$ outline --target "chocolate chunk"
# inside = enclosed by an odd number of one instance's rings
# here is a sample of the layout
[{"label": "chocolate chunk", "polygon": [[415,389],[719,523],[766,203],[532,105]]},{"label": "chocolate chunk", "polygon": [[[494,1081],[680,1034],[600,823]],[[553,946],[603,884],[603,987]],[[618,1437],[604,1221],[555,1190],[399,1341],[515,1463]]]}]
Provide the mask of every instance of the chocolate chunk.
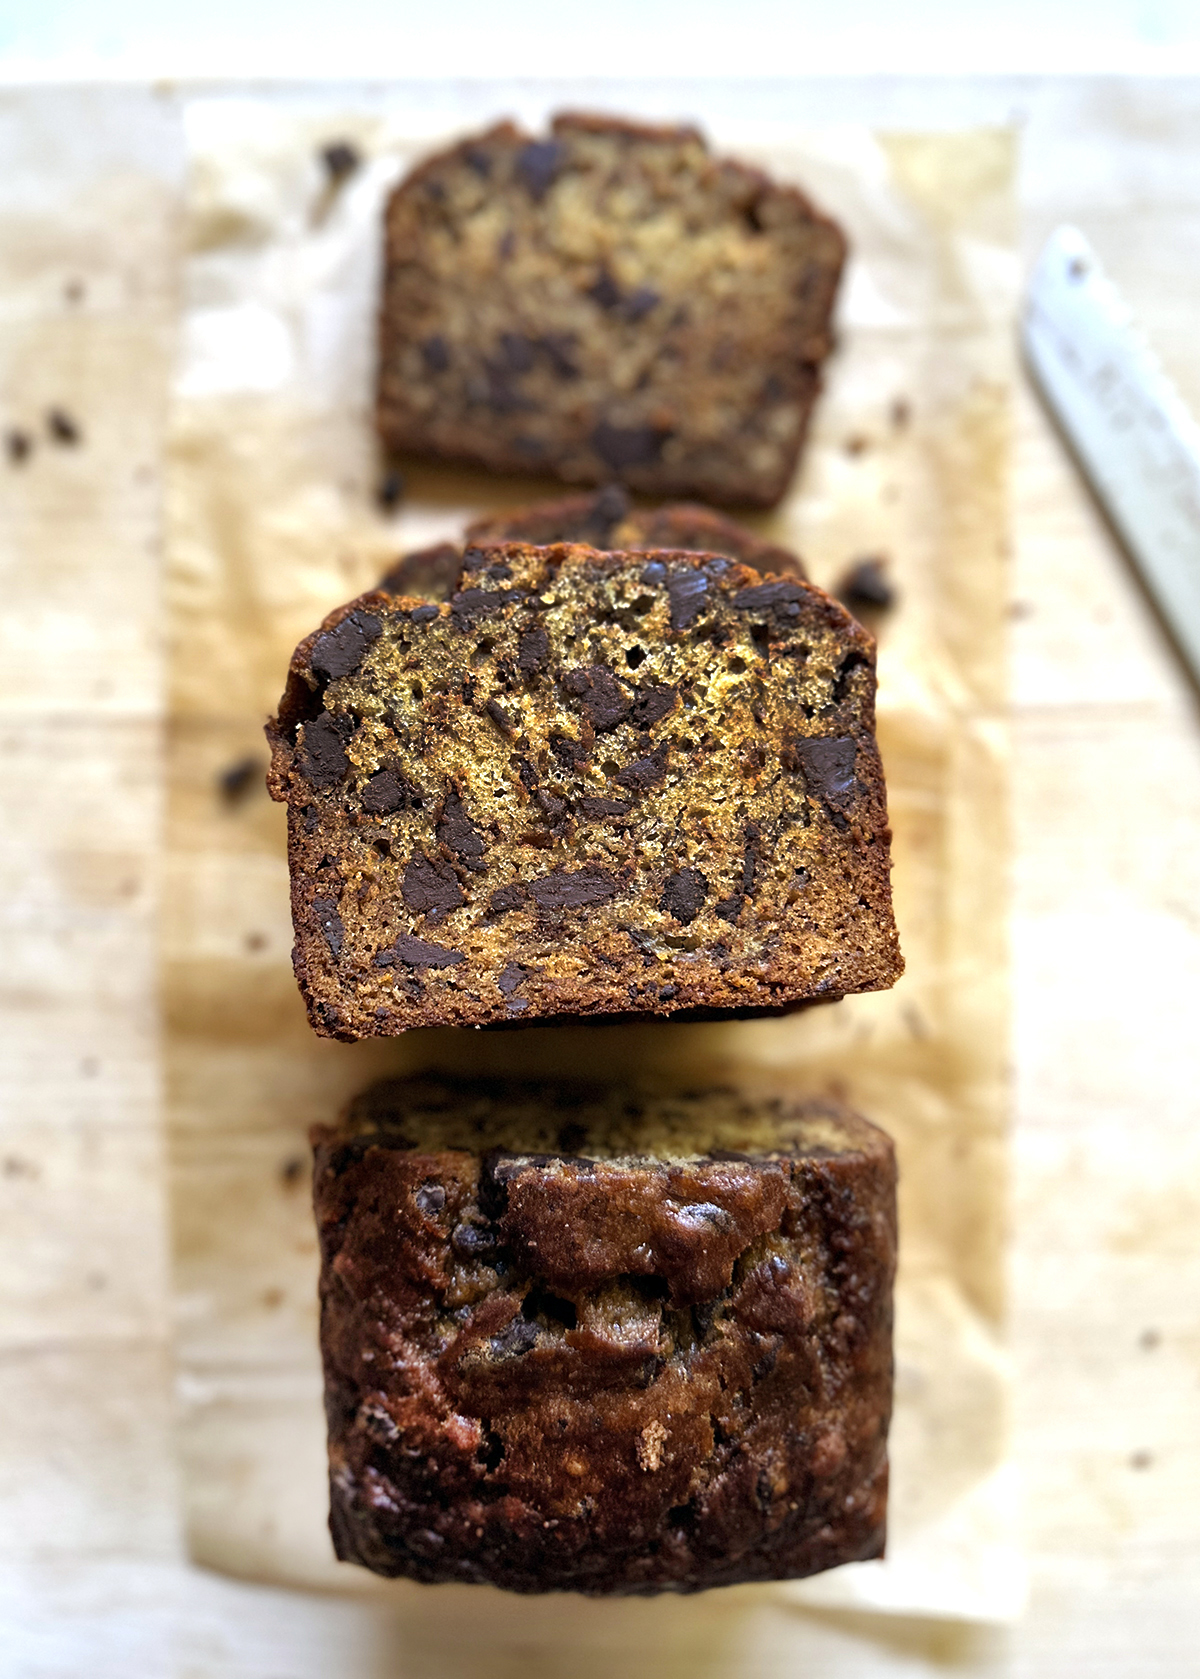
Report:
[{"label": "chocolate chunk", "polygon": [[223,771],[218,778],[218,785],[223,798],[230,804],[239,803],[250,791],[257,780],[261,787],[262,765],[261,760],[252,754],[238,760]]},{"label": "chocolate chunk", "polygon": [[530,371],[534,365],[535,353],[534,341],[523,334],[508,332],[501,334],[499,341],[502,365],[510,373],[519,375]]},{"label": "chocolate chunk", "polygon": [[636,288],[623,302],[620,307],[620,314],[629,322],[637,322],[656,307],[661,300],[660,294],[650,287],[643,285]]},{"label": "chocolate chunk", "polygon": [[486,702],[485,709],[488,715],[505,736],[515,734],[515,724],[500,702],[494,699],[490,699]]},{"label": "chocolate chunk", "polygon": [[415,1203],[420,1211],[429,1215],[435,1215],[444,1209],[446,1202],[446,1192],[443,1186],[434,1182],[427,1182],[418,1189],[414,1197]]},{"label": "chocolate chunk", "polygon": [[659,907],[685,925],[689,924],[696,918],[703,906],[707,895],[708,881],[699,870],[689,867],[672,874],[665,883]]},{"label": "chocolate chunk", "polygon": [[797,739],[790,748],[804,775],[808,792],[831,806],[844,808],[855,788],[854,771],[857,746],[851,737],[835,738]]},{"label": "chocolate chunk", "polygon": [[351,613],[333,629],[318,636],[312,651],[311,666],[314,671],[330,679],[345,677],[358,669],[368,649],[382,634],[382,625],[378,616],[358,610]]},{"label": "chocolate chunk", "polygon": [[312,906],[314,918],[327,943],[334,960],[340,960],[344,941],[344,930],[336,902],[326,898],[314,898]]},{"label": "chocolate chunk", "polygon": [[638,689],[631,713],[631,720],[638,729],[648,729],[668,715],[675,708],[678,698],[678,690],[672,685],[655,686],[649,685]]},{"label": "chocolate chunk", "polygon": [[450,364],[450,351],[445,339],[439,334],[435,334],[421,342],[420,349],[423,363],[426,371],[435,375],[448,371]]},{"label": "chocolate chunk", "polygon": [[597,820],[627,817],[633,808],[632,802],[589,796],[581,799],[578,806],[581,815],[589,819]]},{"label": "chocolate chunk", "polygon": [[362,793],[362,809],[369,815],[387,815],[406,808],[420,808],[422,801],[420,793],[414,788],[395,770],[384,769],[371,776]]},{"label": "chocolate chunk", "polygon": [[602,267],[596,280],[588,289],[587,293],[603,310],[610,311],[616,309],[622,301],[622,292],[607,267]]},{"label": "chocolate chunk", "polygon": [[516,157],[516,170],[522,182],[535,200],[540,202],[554,181],[565,155],[565,148],[558,142],[552,140],[541,142],[532,142],[523,147]]},{"label": "chocolate chunk", "polygon": [[536,1346],[539,1332],[537,1325],[517,1316],[507,1327],[491,1340],[490,1347],[493,1356],[499,1358],[518,1357],[527,1353]]},{"label": "chocolate chunk", "polygon": [[536,346],[547,358],[555,375],[562,380],[571,380],[579,377],[579,368],[575,359],[576,337],[570,333],[552,333],[543,335],[534,342]]},{"label": "chocolate chunk", "polygon": [[582,742],[560,734],[552,734],[549,742],[551,751],[559,762],[571,769],[577,768],[579,764],[586,762],[590,755],[588,747]]},{"label": "chocolate chunk", "polygon": [[361,153],[356,145],[346,140],[329,142],[321,148],[320,155],[331,185],[339,185],[357,171],[362,161]]},{"label": "chocolate chunk", "polygon": [[641,793],[658,784],[665,778],[667,766],[667,749],[664,745],[651,754],[636,761],[613,778],[617,784],[634,792]]},{"label": "chocolate chunk", "polygon": [[703,612],[708,604],[708,579],[704,571],[696,568],[675,569],[668,575],[667,585],[670,608],[670,625],[673,630],[680,631],[688,629]]},{"label": "chocolate chunk", "polygon": [[631,704],[630,699],[611,671],[606,666],[595,665],[580,669],[576,669],[565,673],[564,684],[572,695],[582,699],[583,707],[596,732],[604,732],[616,727],[628,716]]},{"label": "chocolate chunk", "polygon": [[665,441],[670,435],[669,429],[650,426],[621,427],[602,420],[594,428],[589,439],[594,450],[611,470],[618,472],[632,467],[653,465],[658,461]]},{"label": "chocolate chunk", "polygon": [[403,900],[416,914],[427,914],[435,919],[460,907],[466,901],[453,868],[441,859],[433,859],[421,853],[414,853],[405,869],[401,889]]},{"label": "chocolate chunk", "polygon": [[753,897],[758,858],[757,843],[761,836],[761,831],[757,823],[748,823],[745,829],[745,843],[743,867],[742,894],[748,897]]},{"label": "chocolate chunk", "polygon": [[468,860],[482,858],[484,851],[484,843],[482,837],[466,813],[461,798],[456,789],[450,788],[446,795],[441,816],[436,829],[438,839],[459,857]]},{"label": "chocolate chunk", "polygon": [[489,901],[488,914],[492,917],[498,917],[509,911],[520,908],[528,899],[529,895],[523,883],[513,882],[494,891]]},{"label": "chocolate chunk", "polygon": [[541,624],[536,624],[519,635],[517,662],[521,671],[529,675],[541,668],[549,657],[550,647],[547,632]]},{"label": "chocolate chunk", "polygon": [[496,614],[506,606],[522,598],[520,590],[491,590],[469,589],[455,593],[451,598],[451,608],[455,628],[461,632],[472,628],[479,620]]},{"label": "chocolate chunk", "polygon": [[324,710],[316,719],[304,725],[302,753],[303,773],[310,784],[319,789],[329,789],[337,785],[348,773],[349,765],[346,748],[354,730],[354,721],[348,717],[337,717]]},{"label": "chocolate chunk", "polygon": [[739,893],[721,901],[715,906],[715,914],[721,919],[730,923],[736,923],[740,915],[744,902],[743,896]]},{"label": "chocolate chunk", "polygon": [[834,591],[838,599],[851,610],[864,609],[886,610],[894,604],[895,590],[885,574],[883,560],[878,557],[868,557],[857,562],[842,576]]},{"label": "chocolate chunk", "polygon": [[568,813],[569,808],[566,801],[552,795],[544,790],[539,790],[535,796],[535,803],[547,818],[552,828],[560,826]]},{"label": "chocolate chunk", "polygon": [[497,978],[497,985],[499,989],[505,996],[509,996],[521,987],[527,976],[527,970],[517,963],[511,962],[506,965]]},{"label": "chocolate chunk", "polygon": [[46,415],[47,428],[51,437],[56,442],[70,447],[82,442],[82,432],[77,422],[62,408],[52,407]]},{"label": "chocolate chunk", "polygon": [[741,611],[758,611],[774,609],[786,611],[787,607],[797,607],[806,597],[804,588],[796,582],[782,579],[764,583],[738,591],[732,598],[732,606]]},{"label": "chocolate chunk", "polygon": [[400,965],[411,967],[428,967],[440,969],[458,964],[465,959],[462,952],[442,947],[411,935],[400,934],[390,948],[378,952],[373,959],[375,966],[381,968]]},{"label": "chocolate chunk", "polygon": [[529,883],[528,890],[541,909],[547,910],[576,908],[605,901],[616,894],[619,883],[611,873],[596,865],[587,865],[572,873],[562,867]]},{"label": "chocolate chunk", "polygon": [[438,617],[439,613],[437,606],[430,604],[423,604],[413,609],[411,616],[411,621],[418,624],[428,622]]},{"label": "chocolate chunk", "polygon": [[451,1235],[451,1246],[459,1257],[468,1260],[486,1260],[495,1253],[497,1244],[495,1234],[485,1226],[466,1220],[455,1227]]}]

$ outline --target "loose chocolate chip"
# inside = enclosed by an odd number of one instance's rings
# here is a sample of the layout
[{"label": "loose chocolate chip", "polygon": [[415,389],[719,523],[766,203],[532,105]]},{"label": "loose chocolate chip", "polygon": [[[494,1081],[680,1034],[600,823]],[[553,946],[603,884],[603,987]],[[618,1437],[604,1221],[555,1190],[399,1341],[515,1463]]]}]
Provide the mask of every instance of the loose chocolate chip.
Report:
[{"label": "loose chocolate chip", "polygon": [[491,616],[499,612],[506,606],[523,598],[520,590],[493,590],[467,589],[456,593],[450,598],[455,629],[465,631],[473,627],[479,619]]},{"label": "loose chocolate chip", "polygon": [[634,792],[641,793],[658,784],[665,778],[667,766],[667,750],[665,746],[657,749],[651,754],[633,763],[614,777],[617,784]]},{"label": "loose chocolate chip", "polygon": [[[402,499],[405,491],[405,482],[402,474],[396,469],[389,469],[380,478],[376,492],[376,498],[380,507],[386,511],[394,509]],[[404,590],[396,590],[392,592],[402,593]]]},{"label": "loose chocolate chip", "polygon": [[322,147],[320,154],[331,184],[338,185],[358,170],[361,164],[362,157],[358,147],[351,142],[343,140],[329,143]]},{"label": "loose chocolate chip", "polygon": [[670,607],[670,625],[673,630],[680,631],[688,629],[703,612],[707,605],[708,579],[704,571],[696,568],[675,569],[670,573],[667,584]]},{"label": "loose chocolate chip", "polygon": [[519,964],[510,962],[506,965],[497,978],[496,982],[499,989],[505,996],[509,996],[521,987],[527,976],[527,970]]},{"label": "loose chocolate chip", "polygon": [[635,466],[651,465],[658,461],[664,444],[670,434],[669,429],[650,426],[621,427],[602,420],[594,428],[589,439],[594,450],[612,471],[619,472]]},{"label": "loose chocolate chip", "polygon": [[385,769],[373,775],[367,783],[362,794],[362,809],[369,815],[387,815],[405,808],[420,808],[421,795],[395,770]]},{"label": "loose chocolate chip", "polygon": [[77,422],[64,410],[55,406],[49,410],[46,416],[47,428],[51,437],[56,442],[70,447],[82,442],[82,432]]},{"label": "loose chocolate chip", "polygon": [[33,439],[30,434],[20,429],[12,428],[5,434],[5,447],[10,461],[15,465],[22,464],[29,456],[33,448]]},{"label": "loose chocolate chip", "polygon": [[736,923],[740,915],[745,900],[740,893],[717,903],[714,913],[721,919],[730,923]]},{"label": "loose chocolate chip", "polygon": [[530,674],[541,668],[549,657],[550,647],[547,632],[539,623],[521,633],[518,643],[517,664],[522,672]]},{"label": "loose chocolate chip", "polygon": [[526,188],[535,200],[540,202],[554,181],[565,155],[565,148],[556,140],[528,143],[518,154],[516,160],[516,170]]},{"label": "loose chocolate chip", "polygon": [[336,962],[341,959],[344,940],[344,929],[337,905],[333,900],[324,898],[314,898],[312,907],[314,917],[328,945],[331,954]]},{"label": "loose chocolate chip", "polygon": [[485,709],[488,715],[505,736],[509,736],[515,733],[515,724],[502,705],[496,699],[490,699],[486,702]]},{"label": "loose chocolate chip", "polygon": [[607,311],[615,310],[622,300],[622,292],[607,267],[602,267],[595,282],[588,288],[587,293],[601,308]]},{"label": "loose chocolate chip", "polygon": [[628,816],[633,807],[631,802],[590,796],[580,799],[578,809],[584,818],[600,820],[614,818],[622,818]]},{"label": "loose chocolate chip", "polygon": [[223,797],[229,804],[236,804],[245,798],[262,773],[262,763],[255,755],[248,755],[229,766],[218,776],[218,786]]},{"label": "loose chocolate chip", "polygon": [[403,900],[416,914],[427,914],[433,919],[457,909],[466,901],[454,870],[441,859],[432,859],[421,853],[415,853],[405,868],[401,889]]},{"label": "loose chocolate chip", "polygon": [[424,604],[413,609],[411,617],[412,623],[426,623],[440,616],[438,606],[431,604]]},{"label": "loose chocolate chip", "polygon": [[843,807],[855,786],[854,774],[856,745],[852,737],[836,738],[798,739],[792,743],[792,750],[803,774],[809,792],[830,806]]},{"label": "loose chocolate chip", "polygon": [[319,636],[314,644],[310,660],[313,671],[330,679],[345,677],[358,669],[368,649],[382,634],[382,621],[372,614],[356,609],[333,629]]},{"label": "loose chocolate chip", "polygon": [[495,891],[489,900],[488,911],[489,916],[498,917],[507,912],[521,907],[528,900],[528,892],[521,882],[513,882]]},{"label": "loose chocolate chip", "polygon": [[528,890],[541,909],[547,910],[576,908],[605,901],[616,894],[619,883],[611,873],[596,865],[587,865],[572,873],[562,867],[529,883]]},{"label": "loose chocolate chip", "polygon": [[623,317],[630,322],[637,322],[656,307],[662,298],[653,288],[644,285],[638,287],[624,300],[620,310]]},{"label": "loose chocolate chip", "polygon": [[484,843],[482,837],[468,816],[456,789],[450,788],[446,795],[441,816],[436,829],[438,839],[459,857],[468,860],[482,858],[484,851]]},{"label": "loose chocolate chip", "polygon": [[690,924],[700,912],[706,899],[708,884],[706,877],[698,870],[689,867],[672,874],[665,883],[659,907],[685,925]]},{"label": "loose chocolate chip", "polygon": [[395,940],[392,946],[377,953],[373,960],[376,967],[384,968],[401,964],[414,968],[422,967],[441,968],[455,965],[465,960],[464,953],[436,945],[411,935],[401,934]]},{"label": "loose chocolate chip", "polygon": [[624,721],[630,710],[630,699],[613,674],[606,666],[595,665],[567,672],[564,680],[569,692],[582,699],[584,709],[594,729],[599,732],[610,730]]},{"label": "loose chocolate chip", "polygon": [[537,1325],[517,1316],[507,1327],[491,1340],[490,1345],[493,1356],[502,1358],[523,1356],[536,1346],[539,1332]]},{"label": "loose chocolate chip", "polygon": [[885,574],[883,559],[870,556],[859,561],[847,570],[838,583],[834,592],[839,600],[852,610],[863,608],[885,610],[893,605],[896,592]]},{"label": "loose chocolate chip", "polygon": [[439,334],[435,334],[421,342],[420,351],[425,369],[428,373],[436,375],[444,373],[450,368],[450,351],[445,339]]},{"label": "loose chocolate chip", "polygon": [[348,773],[349,765],[346,748],[354,729],[354,721],[348,717],[336,717],[324,710],[316,719],[304,724],[302,753],[303,773],[310,784],[319,789],[329,789],[337,785]]},{"label": "loose chocolate chip", "polygon": [[672,685],[655,686],[649,685],[639,689],[632,708],[631,719],[635,726],[641,729],[648,729],[668,715],[675,708],[678,698],[678,690]]},{"label": "loose chocolate chip", "polygon": [[446,1201],[446,1192],[443,1186],[428,1181],[418,1189],[414,1197],[417,1207],[421,1212],[432,1215],[442,1211]]},{"label": "loose chocolate chip", "polygon": [[797,605],[807,597],[803,587],[796,582],[785,580],[776,580],[740,590],[732,597],[732,606],[741,611],[754,611],[785,608],[790,605]]}]

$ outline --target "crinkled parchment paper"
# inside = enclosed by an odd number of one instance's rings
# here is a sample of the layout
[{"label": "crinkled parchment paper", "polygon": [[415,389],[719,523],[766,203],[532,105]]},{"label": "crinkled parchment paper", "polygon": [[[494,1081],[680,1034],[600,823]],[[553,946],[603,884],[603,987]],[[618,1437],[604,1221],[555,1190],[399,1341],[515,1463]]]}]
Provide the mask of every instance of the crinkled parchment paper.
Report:
[{"label": "crinkled parchment paper", "polygon": [[[1002,131],[882,136],[851,128],[779,138],[725,127],[711,138],[803,183],[848,229],[854,251],[840,311],[840,339],[802,469],[787,503],[761,527],[800,549],[815,579],[828,585],[853,558],[885,553],[900,597],[881,634],[879,727],[895,833],[895,901],[909,971],[893,991],[766,1022],[541,1030],[501,1035],[431,1032],[350,1047],[313,1038],[292,979],[283,814],[261,791],[262,722],[278,698],[291,648],[335,605],[370,586],[397,552],[458,531],[468,515],[553,488],[417,467],[394,517],[378,510],[369,412],[381,202],[389,185],[431,141],[392,119],[208,99],[189,107],[189,241],[169,471],[170,765],[165,994],[182,1448],[191,1551],[198,1560],[236,1573],[297,1584],[390,1592],[418,1618],[424,1590],[335,1564],[327,1535],[324,1448],[306,1130],[376,1075],[434,1064],[517,1069],[662,1067],[783,1078],[808,1091],[836,1090],[895,1136],[901,1164],[901,1239],[891,1521],[888,1560],[850,1566],[804,1583],[728,1592],[729,1612],[753,1590],[805,1603],[1003,1620],[1019,1611],[1023,1581],[1007,1455],[1008,1378],[1002,1340],[1007,1040],[1004,647],[1010,333],[1015,283],[1012,135]],[[328,190],[318,147],[349,137],[366,162],[337,192]],[[232,800],[219,790],[223,771],[254,758],[251,790]],[[640,1615],[685,1617],[688,1604],[664,1599]],[[515,1613],[514,1601],[490,1593],[497,1618]],[[521,1616],[555,1612],[523,1601]]]}]

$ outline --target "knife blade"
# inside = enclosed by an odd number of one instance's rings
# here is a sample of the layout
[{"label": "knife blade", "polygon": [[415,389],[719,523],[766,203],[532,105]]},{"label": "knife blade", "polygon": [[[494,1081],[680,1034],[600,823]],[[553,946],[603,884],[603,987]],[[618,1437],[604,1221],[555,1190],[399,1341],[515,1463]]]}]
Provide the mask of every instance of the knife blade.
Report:
[{"label": "knife blade", "polygon": [[1165,620],[1196,682],[1200,684],[1200,428],[1135,324],[1132,312],[1079,229],[1063,225],[1052,234],[1035,265],[1022,310],[1021,333],[1026,358],[1036,381]]}]

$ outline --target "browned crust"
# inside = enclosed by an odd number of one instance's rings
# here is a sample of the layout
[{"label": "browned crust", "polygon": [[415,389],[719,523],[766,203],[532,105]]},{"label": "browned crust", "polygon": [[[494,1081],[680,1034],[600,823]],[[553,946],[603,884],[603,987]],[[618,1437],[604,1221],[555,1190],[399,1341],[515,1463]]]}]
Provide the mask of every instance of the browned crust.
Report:
[{"label": "browned crust", "polygon": [[[721,469],[679,462],[613,464],[605,461],[561,428],[557,446],[542,438],[535,460],[502,415],[485,434],[466,414],[453,426],[447,420],[454,404],[442,401],[436,432],[411,404],[412,378],[398,371],[407,340],[400,279],[423,261],[419,238],[403,230],[404,207],[450,166],[463,164],[487,147],[517,147],[533,143],[533,137],[510,122],[502,122],[422,161],[394,191],[386,211],[385,279],[379,315],[380,368],[376,408],[377,429],[387,451],[447,463],[460,462],[507,474],[553,474],[573,483],[601,483],[615,475],[642,493],[694,497],[724,505],[766,509],[780,501],[795,470],[821,383],[819,370],[831,346],[830,319],[846,255],[846,239],[835,221],[818,211],[806,194],[796,187],[775,183],[762,171],[732,159],[713,160],[723,180],[737,183],[761,204],[792,205],[824,244],[822,257],[780,283],[804,295],[809,329],[802,344],[780,336],[759,354],[763,371],[783,380],[782,392],[799,413],[784,445],[776,441],[771,467],[752,466],[748,444],[737,427],[725,436]],[[551,135],[569,139],[572,134],[614,138],[635,147],[696,146],[712,157],[701,133],[687,126],[651,126],[600,114],[566,112],[553,119]],[[739,425],[749,424],[752,411],[748,408]],[[514,315],[513,330],[524,330]]]},{"label": "browned crust", "polygon": [[[321,1332],[329,1438],[331,1529],[338,1556],[389,1576],[488,1583],[519,1592],[655,1593],[801,1576],[884,1553],[891,1377],[891,1295],[896,1249],[894,1151],[884,1135],[848,1113],[832,1147],[676,1161],[471,1152],[405,1138],[405,1112],[414,1088],[401,1082],[360,1097],[354,1127],[315,1130],[314,1202],[321,1248]],[[547,1107],[570,1121],[581,1112],[569,1088],[506,1084],[499,1097]],[[444,1080],[445,1100],[488,1101],[485,1082]],[[826,1103],[823,1124],[839,1123]]]}]

